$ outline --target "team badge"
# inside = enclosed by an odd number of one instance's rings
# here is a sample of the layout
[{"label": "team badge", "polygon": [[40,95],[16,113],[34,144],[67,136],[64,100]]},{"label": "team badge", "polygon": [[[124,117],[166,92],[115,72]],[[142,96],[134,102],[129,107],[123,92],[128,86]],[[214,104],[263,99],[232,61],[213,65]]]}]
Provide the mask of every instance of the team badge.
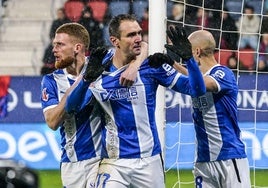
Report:
[{"label": "team badge", "polygon": [[42,91],[42,100],[44,101],[48,101],[48,96],[47,91],[46,93],[47,88],[44,88]]}]

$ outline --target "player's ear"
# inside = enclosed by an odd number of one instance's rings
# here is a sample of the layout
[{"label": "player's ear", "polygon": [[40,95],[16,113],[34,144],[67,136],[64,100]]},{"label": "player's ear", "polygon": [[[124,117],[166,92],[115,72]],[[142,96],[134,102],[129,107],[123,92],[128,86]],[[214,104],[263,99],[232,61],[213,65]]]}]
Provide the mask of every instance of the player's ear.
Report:
[{"label": "player's ear", "polygon": [[77,53],[79,52],[77,51],[81,51],[82,47],[82,44],[78,43],[76,45],[75,43],[74,52]]},{"label": "player's ear", "polygon": [[113,36],[111,36],[110,39],[111,42],[114,47],[118,47],[119,45],[119,43],[118,38],[117,38]]},{"label": "player's ear", "polygon": [[196,56],[200,58],[202,53],[202,49],[198,47],[196,48],[195,49]]}]

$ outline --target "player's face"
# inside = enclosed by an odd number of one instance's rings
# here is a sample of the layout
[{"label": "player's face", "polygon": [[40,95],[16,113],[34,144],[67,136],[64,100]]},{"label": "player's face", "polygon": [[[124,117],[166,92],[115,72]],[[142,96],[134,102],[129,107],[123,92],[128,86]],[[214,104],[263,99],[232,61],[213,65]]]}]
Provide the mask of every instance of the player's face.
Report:
[{"label": "player's face", "polygon": [[74,45],[73,41],[70,36],[64,33],[57,33],[53,41],[53,52],[56,60],[55,65],[56,68],[61,69],[65,68],[71,65],[74,61],[75,60],[74,55]]},{"label": "player's face", "polygon": [[142,36],[141,34],[142,30],[138,22],[134,21],[123,21],[120,25],[121,36],[118,43],[119,48],[129,57],[135,56],[135,57],[141,53],[141,48]]}]

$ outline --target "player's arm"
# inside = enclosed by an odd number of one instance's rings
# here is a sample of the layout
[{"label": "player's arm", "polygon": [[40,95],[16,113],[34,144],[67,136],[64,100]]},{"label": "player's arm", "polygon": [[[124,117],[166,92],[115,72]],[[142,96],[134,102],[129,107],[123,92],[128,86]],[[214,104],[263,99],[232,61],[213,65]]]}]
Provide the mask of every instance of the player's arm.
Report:
[{"label": "player's arm", "polygon": [[219,90],[218,86],[216,82],[212,77],[208,76],[204,76],[204,78],[203,78],[205,83],[206,89],[207,91],[212,92],[218,92]]},{"label": "player's arm", "polygon": [[174,59],[174,64],[172,64],[173,68],[177,69],[176,70],[184,75],[188,75],[188,71],[186,67],[186,65],[181,63],[182,58],[177,54],[172,51],[168,48],[166,46],[167,54],[173,61]]},{"label": "player's arm", "polygon": [[175,62],[173,65],[174,68],[179,72],[185,75],[188,75],[188,71],[187,68],[182,65],[182,64]]},{"label": "player's arm", "polygon": [[[67,99],[64,107],[67,113],[78,113],[80,110],[84,108],[86,104],[90,101],[93,96],[89,89],[88,89],[91,82],[85,80],[83,75],[79,75],[79,80],[76,85],[74,89],[68,93],[70,94],[67,95]],[[86,96],[87,92],[91,93],[88,96],[87,94]]]},{"label": "player's arm", "polygon": [[182,93],[187,94],[193,97],[197,97],[202,95],[205,94],[206,90],[205,84],[202,73],[200,71],[198,66],[193,57],[187,60],[186,59],[188,74],[188,76],[180,76],[176,83],[175,84],[172,88],[173,90],[178,91]]},{"label": "player's arm", "polygon": [[[180,57],[186,64],[188,71],[188,75],[190,87],[189,90],[191,92],[191,96],[198,96],[203,93],[203,95],[206,91],[205,81],[204,80],[201,71],[200,71],[197,63],[194,58],[192,54],[192,46],[186,35],[185,29],[183,28],[176,27],[171,27],[167,30],[167,34],[169,38],[172,42],[172,45],[166,44],[165,47],[172,53],[170,54],[175,54],[175,57]],[[181,80],[183,79],[178,79]]]},{"label": "player's arm", "polygon": [[66,92],[63,96],[60,102],[55,107],[48,109],[43,113],[44,115],[45,120],[47,125],[53,130],[57,130],[60,125],[61,125],[64,120],[66,115],[67,115],[67,112],[65,111],[65,107],[67,96],[70,92],[76,85],[77,84],[73,84]]},{"label": "player's arm", "polygon": [[64,104],[66,100],[66,96],[64,96],[59,104],[56,107],[46,110],[44,113],[43,112],[46,123],[50,129],[51,128],[53,130],[57,130],[60,125],[63,121],[65,113],[66,113],[64,109],[65,104]]},{"label": "player's arm", "polygon": [[[192,48],[191,44],[186,35],[184,28],[174,27],[176,28],[170,27],[168,31],[167,29],[167,34],[169,38],[172,42],[172,45],[168,44],[165,45],[165,46],[167,50],[170,54],[172,59],[175,60],[179,60],[177,59],[182,58],[182,60],[186,62],[190,60],[191,58],[194,62],[194,58],[192,58]],[[218,86],[216,82],[212,77],[208,76],[204,76],[203,78],[206,90],[212,92],[218,92]],[[188,64],[187,62],[187,66],[188,70],[186,73],[186,71],[181,65],[175,64],[173,67],[177,70],[183,74],[188,75],[189,75],[189,79],[193,76],[193,78],[197,76],[197,75],[192,75],[194,74],[193,72],[190,76]]]},{"label": "player's arm", "polygon": [[134,60],[130,63],[128,68],[122,73],[119,80],[121,85],[123,86],[127,86],[127,87],[131,86],[134,82],[137,76],[137,73],[139,68],[142,63],[148,56],[148,44],[146,42],[142,42],[141,45],[141,54]]},{"label": "player's arm", "polygon": [[82,108],[90,102],[93,96],[92,92],[89,89],[89,85],[97,79],[111,62],[110,61],[104,62],[103,62],[107,54],[109,55],[107,49],[103,47],[100,47],[93,50],[92,51],[85,72],[79,76],[79,81],[76,85],[74,89],[70,92],[67,98],[65,109],[68,113],[75,113],[79,112]]},{"label": "player's arm", "polygon": [[[186,61],[187,65],[187,68],[188,76],[177,72],[173,69],[175,71],[171,71],[171,67],[169,67],[174,66],[174,62],[168,55],[161,53],[156,53],[154,54],[149,56],[148,58],[148,62],[150,66],[154,68],[159,69],[159,72],[163,72],[163,70],[169,69],[169,72],[173,72],[174,76],[175,74],[174,80],[170,83],[169,87],[174,90],[178,92],[179,92],[195,97],[203,95],[206,91],[205,85],[202,74],[201,73],[198,66],[193,57],[192,57]],[[169,66],[166,64],[171,65]]]},{"label": "player's arm", "polygon": [[[216,82],[212,77],[208,76],[204,76],[203,78],[205,83],[206,89],[207,91],[214,92],[218,92],[218,86]],[[174,63],[173,66],[177,71],[185,75],[188,75],[188,71],[187,68],[186,68],[182,65],[178,63]]]}]

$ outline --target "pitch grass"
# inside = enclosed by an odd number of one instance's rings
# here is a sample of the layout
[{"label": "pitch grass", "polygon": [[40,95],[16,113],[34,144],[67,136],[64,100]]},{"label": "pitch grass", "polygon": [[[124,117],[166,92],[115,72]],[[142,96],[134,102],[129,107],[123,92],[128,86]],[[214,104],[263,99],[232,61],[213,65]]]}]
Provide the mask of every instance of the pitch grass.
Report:
[{"label": "pitch grass", "polygon": [[[173,170],[166,172],[166,188],[192,188],[194,187],[193,178],[192,172],[190,170],[186,170],[180,171],[179,176],[177,171]],[[62,187],[61,182],[60,175],[59,171],[55,170],[40,170],[42,171],[38,171],[39,176],[40,188],[60,188]],[[251,173],[251,184],[253,185],[255,181],[255,187],[268,187],[268,169],[266,170],[259,170],[255,171],[255,179],[254,178],[254,173],[252,170]],[[179,180],[178,179],[179,177],[181,182],[189,182],[179,186],[179,185],[175,183]],[[251,187],[254,188],[254,186]]]},{"label": "pitch grass", "polygon": [[[171,171],[166,172],[166,188],[194,188],[193,175],[191,171],[192,170],[183,170],[178,173],[178,172],[174,170],[169,170]],[[253,188],[257,187],[262,188],[267,188],[268,186],[268,169],[264,169],[266,170],[261,170],[251,171],[251,175],[250,173],[251,179],[251,185],[255,185],[254,184],[256,185],[251,187]],[[179,187],[178,180],[179,178],[182,183]],[[254,174],[255,172],[255,176]]]}]

